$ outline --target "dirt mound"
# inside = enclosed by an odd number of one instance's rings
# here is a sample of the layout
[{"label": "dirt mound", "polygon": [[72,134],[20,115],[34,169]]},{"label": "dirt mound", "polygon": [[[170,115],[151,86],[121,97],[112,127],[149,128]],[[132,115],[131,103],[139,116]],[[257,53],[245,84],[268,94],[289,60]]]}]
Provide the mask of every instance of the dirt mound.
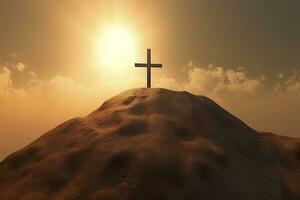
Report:
[{"label": "dirt mound", "polygon": [[259,133],[249,127],[206,97],[193,95],[187,92],[177,92],[164,89],[134,89],[122,93],[105,102],[101,107],[86,117],[73,119],[62,124],[44,135],[23,149],[7,157],[0,165],[0,199],[26,199],[31,200],[48,199],[81,200],[85,199],[152,200],[157,199],[161,200],[226,199],[244,200],[251,199],[274,200],[289,199],[300,199],[300,140],[282,137],[265,133]]}]

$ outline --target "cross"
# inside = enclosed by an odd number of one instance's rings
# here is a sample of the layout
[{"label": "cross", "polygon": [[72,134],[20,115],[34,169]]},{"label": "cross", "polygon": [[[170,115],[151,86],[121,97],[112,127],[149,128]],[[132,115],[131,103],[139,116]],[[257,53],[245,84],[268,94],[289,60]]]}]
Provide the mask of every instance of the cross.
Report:
[{"label": "cross", "polygon": [[162,64],[152,64],[151,61],[151,49],[147,49],[147,63],[135,63],[135,67],[147,67],[147,88],[151,88],[151,68],[162,68]]}]

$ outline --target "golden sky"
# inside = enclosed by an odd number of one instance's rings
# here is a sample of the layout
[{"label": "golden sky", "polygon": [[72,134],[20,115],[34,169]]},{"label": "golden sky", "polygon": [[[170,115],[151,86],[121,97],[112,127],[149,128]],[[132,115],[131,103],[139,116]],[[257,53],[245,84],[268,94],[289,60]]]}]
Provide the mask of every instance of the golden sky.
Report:
[{"label": "golden sky", "polygon": [[134,62],[146,62],[146,48],[152,48],[154,62],[163,63],[163,69],[153,69],[153,87],[163,87],[176,90],[185,90],[210,97],[257,130],[270,131],[283,135],[299,137],[300,89],[300,22],[299,1],[259,0],[248,1],[234,0],[223,1],[215,0],[152,0],[147,1],[137,0],[88,0],[84,1],[76,0],[1,0],[0,7],[0,159],[30,142],[48,130],[68,119],[78,116],[84,116],[98,107],[104,100],[126,89],[145,86],[146,79],[145,69],[134,69]]}]

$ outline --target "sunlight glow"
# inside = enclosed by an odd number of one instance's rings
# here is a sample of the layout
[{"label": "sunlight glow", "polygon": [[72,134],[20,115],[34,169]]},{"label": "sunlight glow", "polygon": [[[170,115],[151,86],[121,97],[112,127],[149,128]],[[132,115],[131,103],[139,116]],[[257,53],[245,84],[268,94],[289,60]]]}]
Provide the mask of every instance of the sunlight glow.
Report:
[{"label": "sunlight glow", "polygon": [[134,61],[137,48],[136,39],[135,35],[125,27],[121,26],[115,26],[110,28],[105,29],[96,40],[95,47],[95,51],[96,59],[101,68],[102,72],[118,74],[123,73],[127,71],[129,67],[133,66]]}]

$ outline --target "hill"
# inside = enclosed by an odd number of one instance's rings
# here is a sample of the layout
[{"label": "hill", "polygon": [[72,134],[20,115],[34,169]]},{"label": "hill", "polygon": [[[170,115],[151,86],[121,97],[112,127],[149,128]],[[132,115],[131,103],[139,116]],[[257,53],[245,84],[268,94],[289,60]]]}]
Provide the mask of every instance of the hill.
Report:
[{"label": "hill", "polygon": [[43,135],[31,144],[7,157],[0,165],[0,199],[15,200],[38,200],[42,199],[65,200],[101,199],[106,200],[165,200],[228,199],[283,200],[300,199],[300,140],[279,136],[269,133],[260,133],[252,129],[208,98],[203,96],[198,96],[185,92],[177,92],[164,89],[133,89],[122,93],[103,103],[103,105],[86,117],[69,120]]}]

